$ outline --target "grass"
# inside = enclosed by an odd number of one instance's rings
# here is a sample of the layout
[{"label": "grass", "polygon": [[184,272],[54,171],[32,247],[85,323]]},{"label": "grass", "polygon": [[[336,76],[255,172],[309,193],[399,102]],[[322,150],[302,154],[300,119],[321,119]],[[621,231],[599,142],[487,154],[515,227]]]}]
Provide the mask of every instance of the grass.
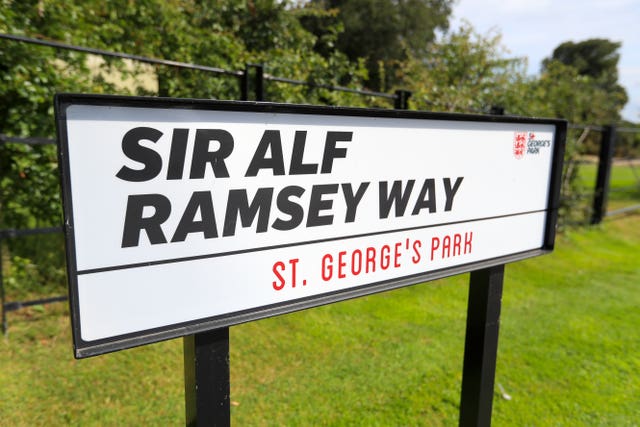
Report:
[{"label": "grass", "polygon": [[505,294],[500,355],[497,378],[515,398],[511,401],[496,400],[496,424],[506,425],[637,426],[640,409],[640,379],[637,374],[640,364],[640,333],[638,329],[640,318],[638,285],[640,281],[640,233],[637,216],[609,222],[603,227],[561,237],[557,253],[545,259],[538,268],[528,269],[535,259],[514,267],[514,277],[510,278],[512,290]]},{"label": "grass", "polygon": [[[465,326],[468,274],[230,328],[232,424],[243,426],[361,425],[366,426],[457,426]],[[557,239],[557,250],[550,255],[508,265],[506,269],[496,381],[512,399],[508,400],[495,388],[493,426],[637,426],[640,403],[640,215],[607,220],[602,226],[563,233]],[[61,425],[184,425],[182,340],[174,340],[79,361],[72,358],[69,320],[63,303],[9,313],[10,335],[0,341],[0,425],[14,426]]]}]

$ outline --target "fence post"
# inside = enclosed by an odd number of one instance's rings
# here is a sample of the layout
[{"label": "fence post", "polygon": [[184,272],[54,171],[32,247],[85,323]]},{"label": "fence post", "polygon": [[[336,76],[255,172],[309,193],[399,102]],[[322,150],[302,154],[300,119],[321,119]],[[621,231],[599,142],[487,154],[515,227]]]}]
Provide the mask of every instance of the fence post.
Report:
[{"label": "fence post", "polygon": [[490,111],[489,114],[494,115],[505,115],[505,108],[499,105],[493,105],[490,107]]},{"label": "fence post", "polygon": [[[253,89],[255,101],[264,101],[264,66],[261,64],[246,64],[245,67],[244,73],[241,80],[241,99],[245,101],[250,100],[249,95],[251,91],[251,85]],[[251,83],[251,70],[254,69],[253,85]]]},{"label": "fence post", "polygon": [[407,90],[396,90],[395,95],[394,104],[394,108],[397,109],[407,110],[409,108],[408,101],[412,94],[412,92]]},{"label": "fence post", "polygon": [[241,94],[240,99],[244,101],[247,101],[249,97],[249,73],[250,69],[249,68],[249,64],[246,64],[245,67],[244,72],[240,80],[240,82]]},{"label": "fence post", "polygon": [[604,127],[602,134],[599,156],[598,170],[594,195],[592,215],[590,225],[599,224],[606,214],[607,203],[609,190],[610,176],[615,145],[616,131],[615,126],[612,125]]}]

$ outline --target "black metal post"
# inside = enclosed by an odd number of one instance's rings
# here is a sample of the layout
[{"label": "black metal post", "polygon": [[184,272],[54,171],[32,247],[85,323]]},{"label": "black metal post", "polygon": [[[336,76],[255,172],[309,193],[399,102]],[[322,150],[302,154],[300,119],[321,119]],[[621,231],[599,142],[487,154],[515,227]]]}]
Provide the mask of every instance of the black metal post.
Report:
[{"label": "black metal post", "polygon": [[610,175],[615,145],[616,130],[614,126],[605,126],[603,130],[599,155],[599,159],[597,176],[593,203],[593,207],[591,221],[591,225],[599,224],[606,214],[609,189]]},{"label": "black metal post", "polygon": [[490,108],[489,114],[494,115],[504,115],[505,113],[505,108],[499,105],[492,105]]},{"label": "black metal post", "polygon": [[472,272],[470,278],[465,345],[459,427],[487,427],[491,425],[491,418],[498,340],[500,314],[504,273],[504,265],[496,266]]},{"label": "black metal post", "polygon": [[249,66],[247,63],[245,66],[244,72],[239,81],[241,93],[240,98],[243,102],[248,100],[249,92]]},{"label": "black metal post", "polygon": [[396,90],[395,94],[394,107],[395,109],[399,109],[406,110],[409,108],[408,101],[412,94],[412,92],[407,90]]},{"label": "black metal post", "polygon": [[[253,86],[254,98],[255,101],[264,101],[264,66],[261,64],[246,64],[245,67],[244,73],[241,80],[241,99],[245,101],[250,100],[249,95],[251,92],[251,86]],[[252,68],[254,70],[253,85],[251,83]]]},{"label": "black metal post", "polygon": [[254,64],[255,72],[254,82],[255,98],[256,101],[264,101],[264,66],[261,64]]},{"label": "black metal post", "polygon": [[229,357],[229,327],[200,333],[184,337],[185,401],[186,425],[190,427],[219,426],[230,426],[230,380]]}]

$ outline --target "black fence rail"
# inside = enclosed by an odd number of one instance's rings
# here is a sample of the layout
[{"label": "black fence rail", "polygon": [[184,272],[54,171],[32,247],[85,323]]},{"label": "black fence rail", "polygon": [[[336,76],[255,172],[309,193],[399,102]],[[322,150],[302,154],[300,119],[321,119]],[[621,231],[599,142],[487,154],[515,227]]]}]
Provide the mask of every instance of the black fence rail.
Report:
[{"label": "black fence rail", "polygon": [[[239,81],[242,100],[249,100],[264,101],[264,82],[269,81],[294,85],[299,85],[319,89],[334,91],[346,92],[368,97],[375,97],[393,100],[396,105],[399,99],[407,98],[407,91],[400,90],[393,94],[384,93],[335,85],[330,85],[275,76],[265,73],[263,64],[247,64],[244,70],[229,70],[221,68],[190,63],[149,57],[80,46],[53,41],[45,40],[18,35],[0,33],[0,38],[13,41],[90,54],[106,57],[125,59],[147,64],[201,71],[217,75],[236,77]],[[250,98],[251,77],[252,73],[254,82],[254,98]],[[255,69],[255,73],[250,72]]]},{"label": "black fence rail", "polygon": [[17,143],[29,145],[52,145],[56,143],[56,139],[41,137],[19,137],[11,136],[0,134],[0,143]]}]

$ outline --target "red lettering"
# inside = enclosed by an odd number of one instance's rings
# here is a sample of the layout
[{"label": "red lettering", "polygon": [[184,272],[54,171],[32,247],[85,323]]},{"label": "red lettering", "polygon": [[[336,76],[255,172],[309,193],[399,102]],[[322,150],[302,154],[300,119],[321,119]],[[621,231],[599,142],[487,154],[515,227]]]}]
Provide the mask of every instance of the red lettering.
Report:
[{"label": "red lettering", "polygon": [[442,247],[442,258],[446,258],[450,257],[450,251],[451,239],[449,235],[447,235],[443,238]]},{"label": "red lettering", "polygon": [[[358,249],[357,249],[352,253],[351,262],[351,271],[354,276],[355,276],[359,275],[362,269],[362,252]],[[357,255],[357,259],[356,261],[356,257]]]},{"label": "red lettering", "polygon": [[465,232],[465,233],[464,254],[471,253],[472,248],[472,244],[473,232]]},{"label": "red lettering", "polygon": [[343,268],[346,267],[346,263],[344,260],[344,256],[346,255],[346,251],[340,251],[338,257],[338,278],[345,278],[346,276],[343,271]]},{"label": "red lettering", "polygon": [[[373,272],[375,272],[376,263],[375,260],[376,252],[375,248],[371,247],[368,247],[366,251],[366,265],[365,269],[366,273]],[[370,266],[371,264],[371,268],[370,270]]]},{"label": "red lettering", "polygon": [[401,265],[399,261],[400,257],[401,257],[401,253],[399,250],[399,249],[402,244],[403,243],[397,243],[395,244],[394,259],[394,266],[395,268],[399,268]]},{"label": "red lettering", "polygon": [[461,254],[461,235],[457,233],[454,236],[453,256],[456,256]]},{"label": "red lettering", "polygon": [[288,261],[291,264],[292,268],[292,287],[295,288],[296,284],[296,266],[299,260],[300,259],[292,259]]},{"label": "red lettering", "polygon": [[440,239],[436,237],[434,237],[432,238],[431,249],[431,261],[435,260],[434,259],[434,254],[438,249],[440,246]]},{"label": "red lettering", "polygon": [[272,284],[273,288],[277,291],[281,290],[285,287],[285,282],[284,277],[280,274],[279,270],[284,272],[285,266],[284,262],[278,261],[273,265],[273,269],[272,270],[278,280],[278,282],[274,281]]},{"label": "red lettering", "polygon": [[388,245],[384,245],[381,250],[380,267],[384,270],[388,269],[390,264],[390,258],[389,254],[390,252],[390,248]]},{"label": "red lettering", "polygon": [[421,247],[421,242],[420,240],[416,240],[413,244],[413,248],[414,254],[412,258],[412,263],[416,264],[420,263],[421,257],[419,250]]},{"label": "red lettering", "polygon": [[[326,253],[322,258],[321,273],[322,280],[325,282],[357,276],[364,274],[376,273],[376,269],[381,270],[387,270],[391,268],[402,268],[402,257],[405,250],[403,247],[406,243],[406,251],[413,250],[413,253],[406,255],[410,256],[414,264],[417,264],[421,258],[420,252],[421,244],[419,240],[411,242],[408,238],[407,240],[379,246],[372,246],[361,249],[353,249],[338,251],[332,254]],[[307,282],[303,280],[303,286]]]},{"label": "red lettering", "polygon": [[329,254],[327,254],[323,256],[322,261],[322,271],[321,275],[323,280],[327,281],[331,280],[333,273],[333,267],[332,263],[333,261],[333,257]]}]

